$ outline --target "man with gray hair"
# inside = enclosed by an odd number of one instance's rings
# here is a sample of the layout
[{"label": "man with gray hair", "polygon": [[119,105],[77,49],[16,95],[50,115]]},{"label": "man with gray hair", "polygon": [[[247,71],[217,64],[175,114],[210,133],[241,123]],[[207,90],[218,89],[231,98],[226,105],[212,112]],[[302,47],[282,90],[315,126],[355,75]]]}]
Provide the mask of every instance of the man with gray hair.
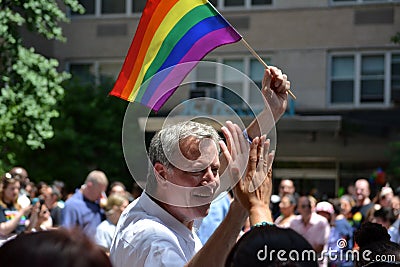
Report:
[{"label": "man with gray hair", "polygon": [[[240,179],[248,163],[262,161],[263,157],[249,157],[249,144],[245,138],[247,134],[255,140],[250,141],[253,153],[257,146],[262,147],[267,143],[265,151],[269,151],[269,144],[256,128],[249,127],[246,134],[235,124],[228,122],[221,129],[226,139],[227,145],[220,139],[216,130],[209,126],[197,122],[189,121],[165,127],[154,136],[150,144],[149,153],[150,167],[145,191],[140,197],[128,206],[120,217],[110,251],[111,259],[114,267],[146,266],[222,266],[228,253],[235,243],[252,205],[250,193],[242,192],[242,200],[234,199],[225,218],[203,247],[195,231],[195,219],[204,218],[208,213],[211,201],[222,191],[226,190],[226,181],[235,178]],[[280,70],[274,68],[266,70],[263,82],[263,93],[268,99],[275,122],[283,113],[287,103],[287,91],[291,84]],[[264,167],[273,164],[269,154],[265,158]],[[241,201],[248,197],[246,209]],[[232,182],[231,186],[237,190],[241,187]],[[226,172],[229,176],[219,180]],[[263,172],[262,167],[253,172]],[[258,122],[250,124],[254,126]]]},{"label": "man with gray hair", "polygon": [[65,203],[65,206],[62,211],[62,222],[61,226],[68,228],[80,227],[87,236],[94,239],[96,231],[96,227],[105,219],[104,213],[99,204],[99,201],[103,193],[106,189],[108,185],[108,180],[104,172],[98,170],[94,170],[89,173],[85,181],[85,184],[81,186],[81,188],[76,190],[75,194],[70,197]]}]

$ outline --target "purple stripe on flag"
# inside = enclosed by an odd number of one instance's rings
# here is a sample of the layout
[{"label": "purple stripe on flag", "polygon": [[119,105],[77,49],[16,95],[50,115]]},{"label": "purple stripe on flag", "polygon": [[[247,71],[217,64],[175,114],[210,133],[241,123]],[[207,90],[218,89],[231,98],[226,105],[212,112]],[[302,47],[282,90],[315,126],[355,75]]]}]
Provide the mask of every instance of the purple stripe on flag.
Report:
[{"label": "purple stripe on flag", "polygon": [[217,47],[222,45],[236,42],[242,38],[232,27],[227,27],[212,32],[199,39],[180,61],[169,73],[169,75],[163,79],[152,96],[148,103],[142,103],[158,112],[161,107],[169,98],[188,74],[204,56]]}]

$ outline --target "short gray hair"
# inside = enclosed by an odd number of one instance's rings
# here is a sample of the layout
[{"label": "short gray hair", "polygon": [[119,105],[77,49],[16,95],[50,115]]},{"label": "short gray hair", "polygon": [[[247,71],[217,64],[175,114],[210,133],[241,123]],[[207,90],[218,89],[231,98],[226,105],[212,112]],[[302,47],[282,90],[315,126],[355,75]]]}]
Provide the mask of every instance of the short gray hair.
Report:
[{"label": "short gray hair", "polygon": [[149,151],[149,157],[152,164],[153,165],[158,162],[166,166],[170,165],[168,158],[174,151],[179,145],[180,141],[188,137],[193,137],[198,140],[208,138],[212,139],[215,143],[219,152],[219,142],[221,139],[217,132],[214,128],[210,126],[205,124],[192,121],[187,121],[185,122],[181,122],[177,124],[169,126],[157,132],[151,141]]},{"label": "short gray hair", "polygon": [[85,184],[89,183],[87,182],[92,182],[96,184],[101,184],[107,186],[108,186],[108,180],[104,172],[97,170],[92,170],[88,175],[85,181]]}]

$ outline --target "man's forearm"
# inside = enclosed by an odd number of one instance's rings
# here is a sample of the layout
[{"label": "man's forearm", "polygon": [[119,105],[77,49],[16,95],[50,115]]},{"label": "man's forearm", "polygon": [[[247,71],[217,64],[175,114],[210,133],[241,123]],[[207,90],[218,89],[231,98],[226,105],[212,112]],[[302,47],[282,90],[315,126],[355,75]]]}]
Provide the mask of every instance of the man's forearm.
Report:
[{"label": "man's forearm", "polygon": [[[268,134],[275,125],[276,121],[279,120],[280,116],[278,115],[274,115],[268,110],[270,109],[265,108],[249,125],[246,129],[247,131],[248,136],[252,139],[253,139],[258,136],[258,137],[264,134],[268,135]],[[261,122],[261,125],[258,123]]]},{"label": "man's forearm", "polygon": [[192,259],[186,266],[191,267],[203,266],[216,267],[224,266],[227,256],[234,245],[235,244],[242,227],[248,215],[248,213],[235,199],[231,204],[230,208],[227,215],[216,230],[203,247]]}]

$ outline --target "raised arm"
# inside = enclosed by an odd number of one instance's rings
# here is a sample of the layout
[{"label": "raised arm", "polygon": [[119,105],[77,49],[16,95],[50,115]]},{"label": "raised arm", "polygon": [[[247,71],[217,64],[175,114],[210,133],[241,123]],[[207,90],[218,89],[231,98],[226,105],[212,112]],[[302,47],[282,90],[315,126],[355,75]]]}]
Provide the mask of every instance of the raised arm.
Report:
[{"label": "raised arm", "polygon": [[274,125],[280,118],[284,113],[287,107],[288,99],[288,94],[287,92],[290,88],[290,81],[288,81],[286,74],[283,74],[281,70],[275,67],[271,66],[267,70],[266,68],[264,75],[262,83],[262,93],[267,104],[268,104],[269,108],[267,107],[258,115],[256,119],[251,122],[247,128],[247,132],[250,138],[254,138],[261,135],[260,127],[259,122],[263,122],[267,129],[264,129],[262,134],[266,134],[272,129]]}]

